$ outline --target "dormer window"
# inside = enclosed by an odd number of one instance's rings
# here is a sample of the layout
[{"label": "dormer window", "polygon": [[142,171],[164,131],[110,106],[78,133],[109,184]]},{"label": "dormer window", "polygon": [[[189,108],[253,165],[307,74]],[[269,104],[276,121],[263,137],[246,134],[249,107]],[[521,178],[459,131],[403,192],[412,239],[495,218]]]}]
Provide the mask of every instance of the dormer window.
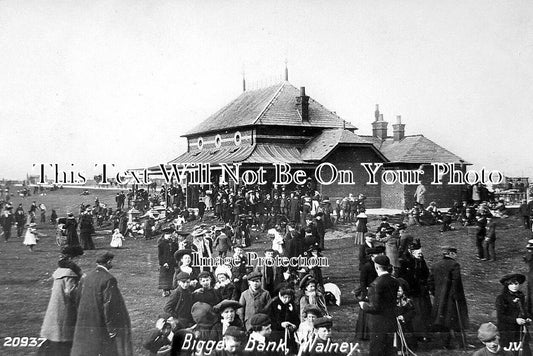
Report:
[{"label": "dormer window", "polygon": [[215,142],[214,140],[215,146],[215,147],[219,148],[221,146],[221,142],[222,140],[220,134],[217,134],[215,137]]},{"label": "dormer window", "polygon": [[199,137],[197,141],[197,146],[199,150],[202,150],[204,143],[203,138],[201,137]]}]

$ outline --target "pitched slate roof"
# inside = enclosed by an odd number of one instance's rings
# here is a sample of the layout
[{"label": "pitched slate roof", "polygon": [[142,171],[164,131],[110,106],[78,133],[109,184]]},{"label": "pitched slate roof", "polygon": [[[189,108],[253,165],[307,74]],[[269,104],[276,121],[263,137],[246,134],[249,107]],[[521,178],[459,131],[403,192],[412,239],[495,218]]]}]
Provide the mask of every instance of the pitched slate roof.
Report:
[{"label": "pitched slate roof", "polygon": [[254,145],[244,145],[246,146],[234,147],[225,147],[199,150],[186,152],[169,162],[169,164],[176,163],[230,163],[243,161],[252,153],[255,147]]},{"label": "pitched slate roof", "polygon": [[463,159],[449,151],[422,135],[410,135],[405,137],[396,143],[393,138],[389,137],[383,140],[370,136],[360,136],[361,138],[373,143],[375,147],[381,151],[390,162],[405,163],[430,163],[434,162],[453,163],[467,163]]},{"label": "pitched slate roof", "polygon": [[[265,164],[282,162],[292,164],[307,164],[301,158],[299,150],[291,144],[267,143],[260,143],[253,145],[248,145],[237,147],[225,147],[199,150],[201,151],[186,152],[168,163],[168,164],[179,163],[177,164],[192,163],[208,163],[212,164],[229,163],[252,163]],[[158,170],[157,166],[149,168],[152,170]]]},{"label": "pitched slate roof", "polygon": [[318,135],[309,141],[304,147],[301,152],[302,159],[309,161],[317,161],[321,160],[332,152],[340,144],[352,145],[369,146],[375,149],[376,153],[381,156],[386,160],[385,158],[373,144],[373,142],[355,134],[349,130],[341,129],[325,129]]},{"label": "pitched slate roof", "polygon": [[213,131],[255,125],[294,126],[329,128],[337,128],[346,127],[352,129],[357,129],[352,124],[343,122],[340,117],[311,98],[309,100],[309,122],[303,122],[296,104],[296,97],[300,95],[299,89],[287,82],[276,85],[251,91],[245,91],[237,98],[201,123],[183,136],[185,137]]}]

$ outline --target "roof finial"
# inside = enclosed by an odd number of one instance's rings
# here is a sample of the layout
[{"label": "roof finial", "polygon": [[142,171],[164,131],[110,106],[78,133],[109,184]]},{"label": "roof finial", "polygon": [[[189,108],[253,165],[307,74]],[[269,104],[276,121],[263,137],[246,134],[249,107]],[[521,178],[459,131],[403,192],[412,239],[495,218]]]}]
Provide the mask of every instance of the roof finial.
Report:
[{"label": "roof finial", "polygon": [[288,60],[286,56],[285,61],[285,81],[289,82],[287,81],[289,80],[288,77],[289,79],[288,74]]},{"label": "roof finial", "polygon": [[246,90],[245,72],[245,68],[243,63],[242,70],[242,80],[243,92],[247,91]]}]

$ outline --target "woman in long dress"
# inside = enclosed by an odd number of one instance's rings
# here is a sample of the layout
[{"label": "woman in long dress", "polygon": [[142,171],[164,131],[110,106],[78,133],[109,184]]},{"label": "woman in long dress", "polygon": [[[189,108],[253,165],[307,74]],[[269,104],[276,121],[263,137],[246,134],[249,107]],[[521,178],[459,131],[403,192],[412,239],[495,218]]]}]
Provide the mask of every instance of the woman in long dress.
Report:
[{"label": "woman in long dress", "polygon": [[169,232],[165,232],[163,236],[159,238],[158,243],[158,248],[159,274],[158,287],[163,290],[162,295],[165,297],[170,295],[170,290],[173,289],[173,278],[175,270],[176,262],[174,257],[174,253],[178,250],[178,244],[174,240]]},{"label": "woman in long dress", "polygon": [[77,229],[78,224],[73,214],[74,213],[68,213],[66,221],[64,228],[66,232],[66,245],[69,246],[79,246],[80,244],[78,236]]},{"label": "woman in long dress", "polygon": [[72,259],[83,254],[83,249],[79,246],[72,247],[68,246],[62,249],[60,258],[58,262],[58,267],[54,272],[52,276],[53,280],[52,290],[49,303],[47,308],[42,326],[40,336],[47,339],[38,350],[37,356],[69,356],[72,344],[77,315],[76,297],[79,281],[82,275],[81,269]]},{"label": "woman in long dress", "polygon": [[[500,283],[504,286],[501,294],[496,299],[497,325],[500,335],[500,344],[505,348],[522,342],[522,349],[519,355],[527,356],[531,355],[529,344],[530,337],[527,328],[527,324],[531,323],[531,318],[525,309],[525,295],[519,290],[520,284],[524,283],[526,278],[523,274],[514,273],[506,275],[500,279]],[[514,354],[518,355],[517,350]]]}]

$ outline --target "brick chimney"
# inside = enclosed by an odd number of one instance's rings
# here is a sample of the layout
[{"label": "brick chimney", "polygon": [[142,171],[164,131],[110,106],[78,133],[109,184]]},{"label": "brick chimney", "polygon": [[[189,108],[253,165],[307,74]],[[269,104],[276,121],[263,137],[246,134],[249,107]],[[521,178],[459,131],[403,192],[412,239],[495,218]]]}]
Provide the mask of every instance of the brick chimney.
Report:
[{"label": "brick chimney", "polygon": [[309,106],[309,96],[306,96],[305,91],[305,87],[300,87],[300,96],[296,97],[297,106],[299,111],[302,118],[302,121],[309,122],[309,114],[308,110]]},{"label": "brick chimney", "polygon": [[379,105],[376,105],[375,118],[377,119],[372,123],[373,131],[373,137],[379,138],[379,139],[383,140],[387,138],[387,130],[388,122],[383,121],[383,114],[379,114]]},{"label": "brick chimney", "polygon": [[395,142],[398,142],[402,140],[405,136],[405,124],[401,124],[401,116],[397,114],[396,119],[396,124],[393,124],[393,138]]}]

